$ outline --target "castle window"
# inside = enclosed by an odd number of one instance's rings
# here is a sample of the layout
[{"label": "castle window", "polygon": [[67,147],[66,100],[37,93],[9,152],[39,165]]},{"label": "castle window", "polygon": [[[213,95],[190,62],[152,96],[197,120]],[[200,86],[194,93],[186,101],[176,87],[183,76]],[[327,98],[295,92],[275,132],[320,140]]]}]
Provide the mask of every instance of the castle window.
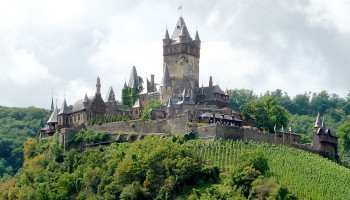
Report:
[{"label": "castle window", "polygon": [[80,114],[78,114],[78,119],[80,122]]},{"label": "castle window", "polygon": [[64,123],[68,123],[68,117],[64,118],[67,120],[65,120],[66,122]]}]

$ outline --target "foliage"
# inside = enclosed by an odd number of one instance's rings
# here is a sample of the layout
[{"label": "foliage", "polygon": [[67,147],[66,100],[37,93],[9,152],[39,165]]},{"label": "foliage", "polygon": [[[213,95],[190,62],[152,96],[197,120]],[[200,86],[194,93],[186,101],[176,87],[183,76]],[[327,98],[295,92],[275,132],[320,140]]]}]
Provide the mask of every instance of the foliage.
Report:
[{"label": "foliage", "polygon": [[7,179],[18,172],[23,164],[23,144],[27,138],[32,138],[36,137],[39,131],[44,125],[46,121],[49,116],[49,112],[46,110],[33,107],[25,108],[12,108],[0,106],[0,169],[0,183],[3,176]]},{"label": "foliage", "polygon": [[81,130],[81,131],[75,134],[69,139],[68,143],[69,145],[73,144],[77,144],[82,142],[87,143],[95,143],[100,142],[107,141],[110,139],[110,135],[106,132],[102,132],[100,131],[96,132],[91,130],[86,130],[88,131]]},{"label": "foliage", "polygon": [[241,89],[236,89],[232,90],[228,90],[229,100],[229,107],[233,108],[231,109],[239,110],[240,107],[244,104],[254,100],[258,98],[254,93],[253,90]]},{"label": "foliage", "polygon": [[145,106],[141,116],[141,119],[146,120],[150,118],[150,110],[153,109],[157,109],[162,108],[162,104],[161,101],[156,100],[152,100],[148,102],[146,106]]},{"label": "foliage", "polygon": [[272,132],[274,128],[275,124],[278,127],[286,126],[288,121],[288,111],[283,108],[282,106],[278,105],[276,101],[270,96],[266,96],[261,99],[257,99],[247,103],[241,106],[242,113],[243,117],[247,120],[252,119],[256,122],[256,126],[259,128],[262,128],[268,131]]},{"label": "foliage", "polygon": [[340,154],[341,158],[344,154],[349,152],[350,150],[350,123],[348,122],[344,122],[338,129],[338,135],[340,140],[339,145],[340,143],[341,155]]},{"label": "foliage", "polygon": [[163,139],[156,137],[147,137],[143,140],[131,144],[126,143],[88,149],[82,152],[73,149],[67,152],[61,161],[56,156],[62,154],[57,150],[58,144],[55,136],[40,141],[38,144],[34,145],[30,141],[26,152],[31,152],[35,149],[34,153],[29,155],[24,164],[22,173],[17,179],[6,182],[0,185],[0,198],[5,198],[9,197],[16,198],[49,199],[154,199],[173,199],[186,188],[190,188],[201,183],[216,183],[219,179],[219,168],[212,166],[205,166],[198,161],[188,146],[172,142],[170,139]]},{"label": "foliage", "polygon": [[129,91],[129,88],[125,85],[122,90],[122,105],[124,105],[129,107],[133,106],[131,104],[131,99]]}]

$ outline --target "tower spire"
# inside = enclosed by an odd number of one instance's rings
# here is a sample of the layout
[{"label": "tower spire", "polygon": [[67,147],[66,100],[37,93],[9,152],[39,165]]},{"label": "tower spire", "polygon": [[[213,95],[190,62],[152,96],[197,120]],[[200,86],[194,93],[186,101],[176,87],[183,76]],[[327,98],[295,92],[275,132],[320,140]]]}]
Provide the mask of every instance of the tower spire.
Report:
[{"label": "tower spire", "polygon": [[53,112],[54,111],[54,107],[53,94],[53,87],[52,90],[52,96],[51,107],[50,111]]},{"label": "tower spire", "polygon": [[100,78],[98,75],[96,85],[96,94],[98,95],[102,94],[100,92],[101,87]]}]

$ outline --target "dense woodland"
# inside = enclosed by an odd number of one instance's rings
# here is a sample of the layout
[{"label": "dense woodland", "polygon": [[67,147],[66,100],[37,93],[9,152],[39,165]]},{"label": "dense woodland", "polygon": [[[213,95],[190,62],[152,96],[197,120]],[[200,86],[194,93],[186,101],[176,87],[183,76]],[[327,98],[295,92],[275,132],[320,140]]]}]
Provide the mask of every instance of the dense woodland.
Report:
[{"label": "dense woodland", "polygon": [[[80,152],[74,149],[64,153],[54,137],[41,140],[38,144],[36,138],[39,131],[44,125],[49,116],[49,111],[32,107],[26,108],[10,108],[0,106],[0,197],[5,200],[8,196],[11,199],[32,197],[36,199],[132,199],[136,196],[146,199],[209,199],[237,199],[270,197],[274,199],[294,198],[320,199],[327,197],[334,199],[343,199],[349,195],[344,187],[350,184],[349,170],[335,163],[313,154],[284,147],[274,147],[252,143],[246,144],[239,142],[214,142],[206,143],[195,140],[187,141],[190,137],[186,134],[168,139],[150,138],[131,144],[114,144],[110,146],[87,149]],[[278,90],[257,96],[252,90],[236,89],[227,91],[230,96],[230,107],[242,112],[244,117],[256,120],[259,127],[270,132],[275,124],[278,129],[292,127],[293,132],[302,134],[304,143],[310,141],[316,116],[318,112],[325,117],[326,125],[334,130],[339,136],[339,150],[343,166],[348,166],[350,145],[350,96],[343,98],[325,91],[318,93],[305,93],[291,97],[285,92]],[[108,134],[88,131],[77,134],[69,143],[87,143],[106,140]]]},{"label": "dense woodland", "polygon": [[49,112],[44,109],[40,109],[32,107],[26,108],[11,108],[0,106],[0,179],[7,179],[16,174],[18,170],[22,167],[23,161],[23,144],[27,138],[32,138],[37,137],[39,130],[43,127],[47,120],[49,116]]}]

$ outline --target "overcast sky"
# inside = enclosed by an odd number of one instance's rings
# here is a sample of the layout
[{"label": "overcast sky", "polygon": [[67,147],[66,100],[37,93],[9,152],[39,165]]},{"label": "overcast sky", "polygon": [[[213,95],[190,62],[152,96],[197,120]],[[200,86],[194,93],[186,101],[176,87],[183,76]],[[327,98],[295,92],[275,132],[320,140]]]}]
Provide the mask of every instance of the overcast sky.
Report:
[{"label": "overcast sky", "polygon": [[155,73],[156,82],[160,82],[162,69],[162,40],[167,26],[171,35],[181,13],[177,8],[182,4],[182,14],[193,39],[197,27],[202,41],[200,64],[200,79],[208,86],[209,75],[213,76],[213,82],[224,88],[252,89],[258,94],[269,90],[282,89],[291,96],[308,91],[317,92],[324,90],[344,96],[349,92],[350,78],[350,1],[340,0],[333,1],[327,0],[229,0],[225,1],[207,0],[185,1],[149,1],[86,0],[32,1],[0,0],[0,105],[22,107],[32,106],[50,108],[52,87],[54,99],[58,99],[59,108],[65,95],[68,104],[72,104],[86,93],[90,96],[94,95],[97,75],[101,78],[103,98],[109,86],[113,86],[117,99],[120,99],[121,89],[125,80],[129,78],[132,66],[136,66],[139,75],[146,78]]}]

